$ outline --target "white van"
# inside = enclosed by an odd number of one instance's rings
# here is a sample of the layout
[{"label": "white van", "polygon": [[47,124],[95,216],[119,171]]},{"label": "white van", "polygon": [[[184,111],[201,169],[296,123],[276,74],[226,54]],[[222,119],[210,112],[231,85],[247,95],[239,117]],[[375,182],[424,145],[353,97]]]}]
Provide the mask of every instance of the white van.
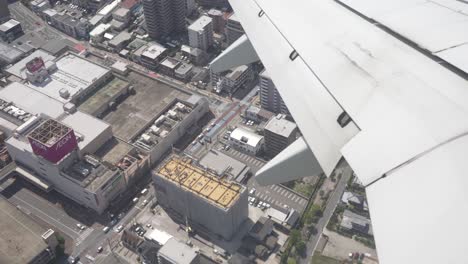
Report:
[{"label": "white van", "polygon": [[144,194],[148,193],[148,189],[146,188],[141,191],[141,195],[146,195]]}]

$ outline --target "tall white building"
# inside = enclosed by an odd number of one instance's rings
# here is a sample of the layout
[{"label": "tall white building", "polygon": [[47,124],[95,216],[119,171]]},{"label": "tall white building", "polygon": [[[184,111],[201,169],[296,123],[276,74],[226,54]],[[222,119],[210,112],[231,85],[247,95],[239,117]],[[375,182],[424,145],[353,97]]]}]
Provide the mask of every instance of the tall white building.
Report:
[{"label": "tall white building", "polygon": [[192,47],[201,49],[205,51],[213,44],[213,25],[212,18],[207,16],[202,16],[198,19],[188,27],[189,45]]}]

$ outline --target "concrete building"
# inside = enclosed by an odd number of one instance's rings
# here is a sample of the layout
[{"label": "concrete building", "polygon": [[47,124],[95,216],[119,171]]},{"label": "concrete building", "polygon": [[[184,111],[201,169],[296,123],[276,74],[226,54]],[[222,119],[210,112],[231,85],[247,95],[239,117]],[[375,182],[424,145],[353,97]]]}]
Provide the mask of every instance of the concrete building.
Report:
[{"label": "concrete building", "polygon": [[130,21],[131,16],[131,12],[129,9],[123,8],[117,8],[112,14],[113,19],[111,22],[111,24],[112,28],[118,31],[122,31],[123,29],[127,27]]},{"label": "concrete building", "polygon": [[166,36],[174,32],[180,32],[185,31],[186,27],[185,19],[186,11],[186,5],[185,0],[142,0],[147,30],[148,33],[151,38],[156,39]]},{"label": "concrete building", "polygon": [[51,262],[55,257],[55,249],[58,244],[55,232],[36,223],[33,219],[11,204],[7,200],[2,198],[0,202],[0,263],[21,264],[19,263],[40,264],[46,264]]},{"label": "concrete building", "polygon": [[189,45],[192,47],[201,49],[202,50],[207,51],[207,49],[213,45],[213,26],[212,19],[207,16],[202,16],[191,24],[188,28]]},{"label": "concrete building", "polygon": [[226,41],[228,45],[230,45],[234,42],[241,36],[245,33],[243,28],[240,22],[235,14],[233,13],[228,19],[227,21],[225,31],[226,29]]},{"label": "concrete building", "polygon": [[344,231],[355,232],[365,235],[372,236],[373,234],[372,225],[370,219],[352,212],[350,210],[346,210],[343,212],[343,216],[340,225],[340,229],[343,229]]},{"label": "concrete building", "polygon": [[264,109],[259,108],[255,106],[252,105],[247,108],[246,108],[244,112],[244,116],[246,119],[254,121],[258,123],[263,122],[265,122],[271,119],[274,115],[275,114],[271,112]]},{"label": "concrete building", "polygon": [[191,81],[190,80],[193,75],[193,66],[190,64],[182,62],[179,67],[175,70],[175,78],[176,78],[185,82]]},{"label": "concrete building", "polygon": [[185,101],[176,99],[161,111],[148,126],[143,129],[139,135],[134,141],[134,145],[149,155],[151,164],[155,164],[179,139],[183,137],[188,130],[203,116],[209,111],[209,103],[207,99],[196,95],[193,95]]},{"label": "concrete building", "polygon": [[224,14],[222,11],[213,8],[208,11],[208,16],[212,18],[213,27],[213,31],[217,33],[223,33],[225,28],[226,21],[224,18]]},{"label": "concrete building", "polygon": [[222,178],[225,177],[230,180],[235,181],[240,183],[244,181],[249,173],[250,169],[247,165],[219,151],[213,149],[206,153],[198,162],[200,166]]},{"label": "concrete building", "polygon": [[83,58],[73,53],[68,53],[58,58],[49,54],[42,50],[37,50],[5,71],[20,78],[28,82],[27,86],[35,90],[63,103],[69,102],[76,104],[80,102],[89,94],[95,91],[113,76],[110,70]]},{"label": "concrete building", "polygon": [[240,127],[233,130],[229,137],[229,144],[234,148],[244,153],[254,156],[261,150],[263,149],[264,141],[263,136],[257,134],[252,131]]},{"label": "concrete building", "polygon": [[15,63],[21,59],[23,57],[24,53],[22,51],[2,42],[0,42],[0,67],[6,65]]},{"label": "concrete building", "polygon": [[55,28],[61,31],[74,38],[79,39],[87,39],[90,28],[90,24],[84,12],[78,9],[67,4],[60,4],[51,9],[51,8],[43,10],[41,13],[42,18],[49,24]]},{"label": "concrete building", "polygon": [[39,13],[47,9],[51,8],[50,2],[47,0],[34,0],[30,2],[30,4],[31,8],[34,12]]},{"label": "concrete building", "polygon": [[207,61],[208,56],[207,55],[203,50],[197,48],[191,47],[187,45],[182,45],[181,47],[181,51],[183,55],[188,57],[191,62],[196,65],[200,66],[206,63]]},{"label": "concrete building", "polygon": [[260,101],[261,107],[276,114],[285,114],[290,115],[289,111],[286,105],[282,99],[269,74],[265,70],[260,73],[259,77],[260,95]]},{"label": "concrete building", "polygon": [[165,75],[172,77],[174,77],[175,73],[175,71],[181,63],[179,60],[169,57],[168,57],[165,59],[160,63],[159,72]]},{"label": "concrete building", "polygon": [[152,70],[156,70],[159,66],[160,62],[165,58],[168,52],[168,49],[167,49],[163,46],[155,42],[151,42],[146,45],[139,48],[134,54],[139,61],[143,66]]},{"label": "concrete building", "polygon": [[8,0],[0,0],[0,22],[7,21],[10,17],[10,12],[8,6]]},{"label": "concrete building", "polygon": [[132,39],[132,34],[127,32],[128,31],[123,31],[118,34],[111,40],[108,43],[108,47],[113,49],[115,53],[116,52],[120,52]]},{"label": "concrete building", "polygon": [[105,33],[113,26],[111,24],[107,24],[103,23],[97,26],[89,33],[90,39],[90,43],[93,44],[100,44],[102,41],[103,43]]},{"label": "concrete building", "polygon": [[271,118],[266,125],[264,129],[265,143],[265,149],[267,153],[271,156],[275,156],[296,140],[296,136],[298,131],[297,125],[292,122],[287,120],[285,115],[279,114],[276,116]]},{"label": "concrete building", "polygon": [[158,252],[158,264],[200,264],[199,258],[199,254],[196,249],[189,246],[179,241],[174,238],[170,238],[165,244]]},{"label": "concrete building", "polygon": [[89,115],[83,113],[63,103],[20,83],[13,83],[0,91],[0,127],[11,136],[5,142],[12,159],[17,164],[16,173],[46,192],[54,189],[74,201],[99,213],[103,212],[113,198],[125,190],[127,184],[122,172],[114,167],[108,167],[91,154],[113,137],[111,125]]},{"label": "concrete building", "polygon": [[183,221],[186,217],[191,228],[207,234],[216,234],[229,241],[235,234],[241,225],[248,217],[248,210],[247,191],[245,186],[229,181],[222,179],[207,171],[195,166],[190,159],[173,156],[166,162],[153,172],[153,181],[156,192],[156,196],[160,204],[179,217]]},{"label": "concrete building", "polygon": [[13,19],[10,19],[0,24],[0,37],[3,41],[10,42],[14,40],[20,36],[23,35],[23,31],[20,22],[17,21]]},{"label": "concrete building", "polygon": [[254,78],[254,73],[251,65],[242,65],[222,73],[215,73],[211,71],[211,81],[214,91],[217,93],[225,92],[231,94],[235,93],[238,89],[242,87],[245,83]]}]

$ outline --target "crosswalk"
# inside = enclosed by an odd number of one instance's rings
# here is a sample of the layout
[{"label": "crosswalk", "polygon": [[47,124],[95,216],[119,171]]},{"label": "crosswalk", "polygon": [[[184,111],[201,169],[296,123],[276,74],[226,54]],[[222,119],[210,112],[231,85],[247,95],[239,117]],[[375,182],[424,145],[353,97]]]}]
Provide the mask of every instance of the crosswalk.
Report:
[{"label": "crosswalk", "polygon": [[79,237],[75,240],[76,242],[76,246],[80,245],[94,230],[93,228],[87,228],[87,229],[82,232],[84,233],[81,233]]},{"label": "crosswalk", "polygon": [[256,158],[244,153],[242,153],[233,149],[229,149],[227,152],[232,156],[236,158],[240,159],[248,163],[258,167],[264,165],[264,162],[260,160],[256,159]]}]

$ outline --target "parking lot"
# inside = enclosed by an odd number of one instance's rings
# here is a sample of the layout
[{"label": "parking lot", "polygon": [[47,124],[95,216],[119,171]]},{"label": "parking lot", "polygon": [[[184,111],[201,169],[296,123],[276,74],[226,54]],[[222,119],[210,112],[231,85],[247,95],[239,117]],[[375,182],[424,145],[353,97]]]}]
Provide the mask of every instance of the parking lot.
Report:
[{"label": "parking lot", "polygon": [[253,195],[255,197],[260,201],[266,202],[275,208],[292,208],[299,212],[303,212],[307,204],[308,200],[304,197],[281,185],[261,186],[260,187],[253,177],[251,178],[247,185],[251,191],[253,187],[256,190]]},{"label": "parking lot", "polygon": [[189,95],[160,82],[154,80],[138,73],[131,71],[126,79],[134,88],[135,94],[128,97],[122,102],[117,105],[117,109],[108,113],[103,119],[112,125],[114,135],[123,140],[124,141],[129,141],[149,122],[165,107],[176,98],[183,99],[187,99]]}]

